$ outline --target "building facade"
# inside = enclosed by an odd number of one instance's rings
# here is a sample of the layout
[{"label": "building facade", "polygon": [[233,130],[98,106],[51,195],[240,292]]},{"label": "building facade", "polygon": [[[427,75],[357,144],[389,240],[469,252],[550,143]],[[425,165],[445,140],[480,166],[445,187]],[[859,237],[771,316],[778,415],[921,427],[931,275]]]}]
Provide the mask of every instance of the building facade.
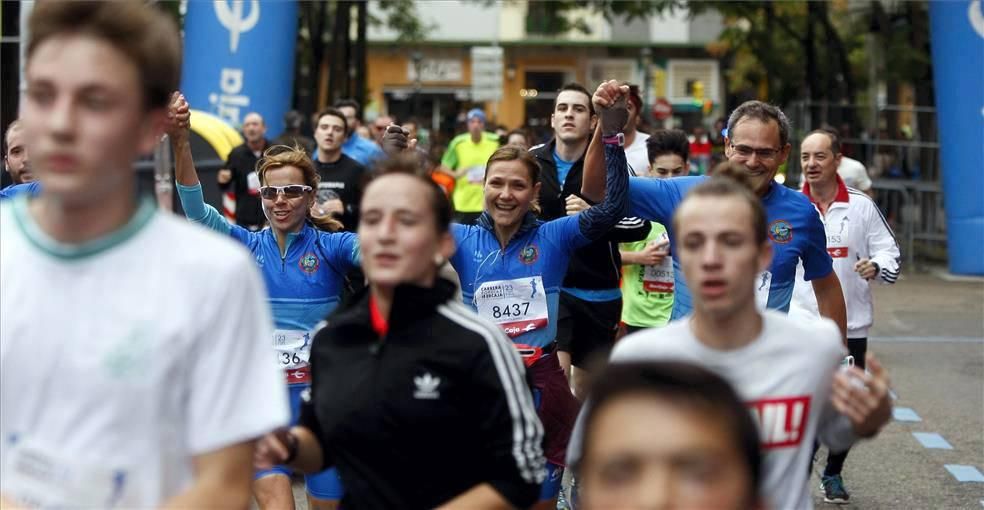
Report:
[{"label": "building facade", "polygon": [[[367,119],[386,113],[404,121],[418,112],[428,112],[429,118],[415,120],[435,133],[454,133],[468,108],[483,107],[492,122],[507,128],[526,127],[541,134],[549,129],[549,118],[556,92],[565,82],[577,81],[591,89],[607,77],[641,85],[648,110],[660,98],[673,106],[669,125],[688,128],[720,110],[724,89],[719,60],[709,55],[704,46],[718,37],[723,21],[716,13],[692,18],[683,10],[643,19],[606,21],[602,15],[586,10],[566,14],[589,29],[587,33],[571,31],[558,35],[544,35],[549,2],[498,2],[486,4],[456,0],[425,0],[417,2],[417,13],[430,29],[425,42],[413,43],[398,42],[396,34],[382,26],[369,29]],[[484,57],[480,68],[473,55],[500,54],[498,61]],[[499,73],[489,72],[489,63]]]}]

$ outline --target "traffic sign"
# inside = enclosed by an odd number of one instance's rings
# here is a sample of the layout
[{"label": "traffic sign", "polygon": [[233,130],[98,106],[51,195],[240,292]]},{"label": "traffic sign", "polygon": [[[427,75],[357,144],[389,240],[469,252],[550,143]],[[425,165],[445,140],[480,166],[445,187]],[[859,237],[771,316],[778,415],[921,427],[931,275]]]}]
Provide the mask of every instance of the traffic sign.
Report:
[{"label": "traffic sign", "polygon": [[652,116],[658,120],[667,120],[672,114],[672,106],[666,98],[660,96],[652,106]]}]

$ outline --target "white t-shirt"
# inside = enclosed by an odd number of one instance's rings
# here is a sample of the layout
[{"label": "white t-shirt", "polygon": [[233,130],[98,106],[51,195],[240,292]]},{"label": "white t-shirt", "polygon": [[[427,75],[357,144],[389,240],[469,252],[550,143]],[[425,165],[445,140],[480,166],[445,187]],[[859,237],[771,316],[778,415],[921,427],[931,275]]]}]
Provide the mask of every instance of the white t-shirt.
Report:
[{"label": "white t-shirt", "polygon": [[847,186],[864,191],[869,190],[872,186],[872,182],[863,163],[859,161],[843,155],[837,170],[838,175],[842,178]]},{"label": "white t-shirt", "polygon": [[[767,310],[763,314],[763,330],[759,337],[745,347],[728,351],[713,350],[697,340],[692,332],[689,317],[669,324],[661,329],[645,330],[625,337],[614,348],[609,362],[672,360],[696,363],[714,372],[729,382],[749,407],[759,427],[764,461],[761,489],[769,508],[779,510],[813,508],[808,485],[808,468],[815,436],[835,451],[845,450],[855,439],[849,420],[836,412],[829,401],[833,376],[846,353],[837,325],[828,320],[801,325],[779,312]],[[576,456],[567,459],[574,462],[580,455],[581,420],[570,443],[577,446]]]},{"label": "white t-shirt", "polygon": [[0,453],[0,490],[6,497],[37,507],[152,508],[187,489],[193,481],[192,457],[252,439],[288,422],[289,413],[283,377],[270,355],[269,340],[273,328],[261,279],[249,254],[232,241],[143,204],[124,229],[85,245],[61,245],[44,234],[28,215],[25,198],[0,205]]},{"label": "white t-shirt", "polygon": [[646,142],[651,135],[637,131],[632,144],[625,147],[624,151],[631,175],[640,176],[647,176],[650,167]]}]

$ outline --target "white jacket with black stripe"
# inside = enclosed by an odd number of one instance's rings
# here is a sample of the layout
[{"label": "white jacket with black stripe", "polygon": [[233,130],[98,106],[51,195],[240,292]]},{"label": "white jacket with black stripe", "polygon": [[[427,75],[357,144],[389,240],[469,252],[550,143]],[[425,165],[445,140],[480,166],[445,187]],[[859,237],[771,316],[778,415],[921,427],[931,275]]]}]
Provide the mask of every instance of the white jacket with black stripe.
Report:
[{"label": "white jacket with black stripe", "polygon": [[[838,194],[821,219],[825,226],[828,253],[832,256],[834,270],[838,277],[844,294],[847,311],[847,338],[866,338],[873,321],[873,304],[870,283],[853,270],[855,265],[861,259],[869,259],[878,265],[878,274],[871,280],[893,285],[897,281],[901,268],[901,257],[899,245],[888,223],[872,199],[862,192],[846,186],[838,176]],[[818,307],[811,283],[803,279],[803,268],[801,263],[797,270],[797,277],[789,313],[793,317],[819,317]],[[809,196],[809,187],[805,186],[803,192]]]}]

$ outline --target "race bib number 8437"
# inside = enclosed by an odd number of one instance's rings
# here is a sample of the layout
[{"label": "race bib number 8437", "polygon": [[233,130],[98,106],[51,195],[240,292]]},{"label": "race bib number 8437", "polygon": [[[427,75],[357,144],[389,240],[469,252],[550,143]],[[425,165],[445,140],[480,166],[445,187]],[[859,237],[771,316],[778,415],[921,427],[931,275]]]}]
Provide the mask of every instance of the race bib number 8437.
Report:
[{"label": "race bib number 8437", "polygon": [[474,299],[479,315],[499,325],[508,336],[515,337],[527,332],[546,327],[549,321],[547,302],[541,276],[525,278],[485,282],[476,290]]}]

